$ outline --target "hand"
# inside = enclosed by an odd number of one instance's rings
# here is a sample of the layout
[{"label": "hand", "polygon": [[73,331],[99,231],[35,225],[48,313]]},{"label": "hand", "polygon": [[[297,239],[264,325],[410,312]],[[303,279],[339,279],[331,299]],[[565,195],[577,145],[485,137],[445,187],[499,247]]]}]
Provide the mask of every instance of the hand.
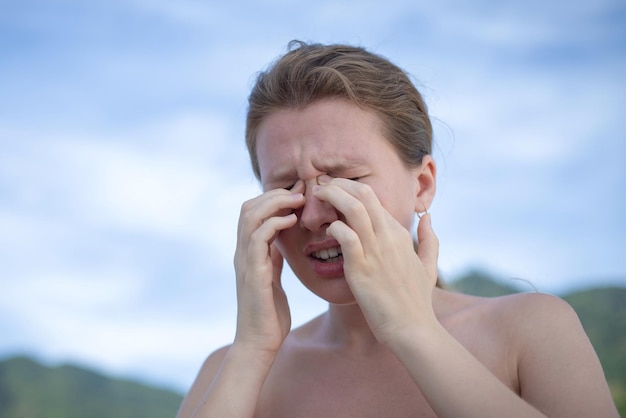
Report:
[{"label": "hand", "polygon": [[273,242],[280,231],[294,226],[297,221],[296,215],[292,211],[304,205],[304,196],[299,190],[302,185],[298,184],[292,191],[281,189],[272,190],[246,202],[242,206],[238,229],[238,240],[234,260],[237,283],[238,314],[236,335],[234,344],[243,346],[247,348],[275,353],[280,347],[290,329],[291,321],[287,299],[281,284],[281,276],[283,259]]},{"label": "hand", "polygon": [[331,205],[344,215],[342,220],[335,221],[327,228],[327,234],[337,240],[342,247],[345,277],[369,325],[379,342],[387,344],[405,330],[418,324],[436,320],[432,306],[432,293],[437,277],[438,241],[431,227],[429,214],[422,216],[418,226],[418,254],[415,253],[410,232],[404,227],[382,206],[372,188],[365,184],[341,178],[336,178],[314,189],[315,196]]}]

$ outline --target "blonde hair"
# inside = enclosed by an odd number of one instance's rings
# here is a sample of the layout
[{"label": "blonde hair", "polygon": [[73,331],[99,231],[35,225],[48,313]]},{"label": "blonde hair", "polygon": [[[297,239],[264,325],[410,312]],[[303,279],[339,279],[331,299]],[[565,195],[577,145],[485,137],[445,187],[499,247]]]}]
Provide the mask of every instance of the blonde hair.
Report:
[{"label": "blonde hair", "polygon": [[254,173],[260,180],[260,171],[256,154],[256,141],[257,129],[266,116],[281,108],[302,108],[317,100],[329,98],[342,98],[377,113],[382,122],[384,136],[394,146],[402,160],[410,167],[420,166],[424,155],[432,153],[432,127],[423,98],[405,72],[385,58],[359,47],[340,45],[307,44],[299,41],[291,41],[288,46],[288,52],[272,64],[268,70],[260,73],[250,94],[246,125],[246,141]]}]

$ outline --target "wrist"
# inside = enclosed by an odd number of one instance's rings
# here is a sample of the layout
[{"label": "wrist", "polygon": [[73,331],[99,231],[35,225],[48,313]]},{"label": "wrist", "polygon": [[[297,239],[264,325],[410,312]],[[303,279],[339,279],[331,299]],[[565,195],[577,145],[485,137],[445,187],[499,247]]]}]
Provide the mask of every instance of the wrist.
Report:
[{"label": "wrist", "polygon": [[447,334],[447,332],[434,316],[431,320],[425,320],[410,324],[397,330],[392,337],[387,340],[386,344],[400,359],[406,355],[411,356],[421,347],[432,345],[443,333]]},{"label": "wrist", "polygon": [[256,366],[270,370],[278,351],[261,349],[250,344],[239,341],[235,340],[229,349],[226,357],[227,361],[237,364],[243,364],[248,368],[252,366]]}]

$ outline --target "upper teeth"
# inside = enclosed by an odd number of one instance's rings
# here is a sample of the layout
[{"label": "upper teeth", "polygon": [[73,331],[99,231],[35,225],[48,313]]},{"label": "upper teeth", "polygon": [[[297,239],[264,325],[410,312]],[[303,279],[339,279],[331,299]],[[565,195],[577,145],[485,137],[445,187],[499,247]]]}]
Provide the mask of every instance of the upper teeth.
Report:
[{"label": "upper teeth", "polygon": [[334,247],[336,248],[323,249],[325,250],[318,251],[313,254],[315,258],[323,259],[325,260],[331,258],[336,257],[342,254],[341,248],[339,247]]}]

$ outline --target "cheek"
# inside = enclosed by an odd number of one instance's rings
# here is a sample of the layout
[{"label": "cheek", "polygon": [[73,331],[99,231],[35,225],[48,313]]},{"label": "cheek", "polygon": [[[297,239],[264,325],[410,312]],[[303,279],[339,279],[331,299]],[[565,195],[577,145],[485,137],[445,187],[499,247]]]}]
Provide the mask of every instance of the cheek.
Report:
[{"label": "cheek", "polygon": [[291,252],[297,249],[296,243],[295,234],[299,227],[297,223],[296,225],[291,228],[281,231],[276,238],[275,243],[277,247],[285,258],[287,258]]},{"label": "cheek", "polygon": [[414,214],[413,206],[409,203],[401,205],[397,200],[392,208],[386,208],[396,220],[407,229],[410,230],[413,222]]},{"label": "cheek", "polygon": [[388,187],[382,188],[382,192],[377,193],[379,200],[384,208],[401,224],[409,231],[412,227],[414,215],[415,200],[413,197],[413,190],[409,187],[404,188],[394,187],[391,185],[386,186]]}]

